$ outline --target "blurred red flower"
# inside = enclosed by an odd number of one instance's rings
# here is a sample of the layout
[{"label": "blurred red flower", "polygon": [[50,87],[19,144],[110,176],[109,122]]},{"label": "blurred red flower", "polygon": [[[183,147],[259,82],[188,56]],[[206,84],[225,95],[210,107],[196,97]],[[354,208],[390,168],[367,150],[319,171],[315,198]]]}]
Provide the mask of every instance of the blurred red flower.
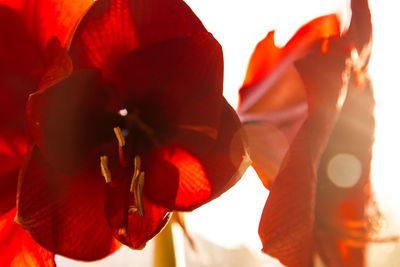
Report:
[{"label": "blurred red flower", "polygon": [[0,100],[0,183],[1,187],[0,202],[0,247],[4,253],[0,253],[0,266],[54,266],[53,253],[47,251],[35,243],[21,226],[14,222],[16,211],[15,207],[18,173],[28,149],[28,140],[25,129],[25,105],[29,94],[35,91],[46,68],[55,63],[58,53],[63,51],[58,40],[64,45],[79,19],[93,1],[81,1],[72,5],[67,1],[55,1],[47,0],[37,1],[1,0],[0,5],[0,92],[2,96]]},{"label": "blurred red flower", "polygon": [[[184,2],[177,0],[99,0],[93,4],[80,23],[73,37],[69,51],[59,61],[64,63],[48,69],[38,91],[30,96],[27,106],[27,124],[34,141],[19,179],[18,196],[18,221],[38,243],[53,252],[77,259],[86,260],[98,259],[108,254],[115,244],[114,238],[133,248],[141,248],[168,222],[170,211],[189,211],[217,197],[237,182],[248,163],[240,130],[241,124],[235,112],[222,96],[223,61],[221,47]],[[73,68],[68,68],[68,62],[72,62]]]},{"label": "blurred red flower", "polygon": [[270,193],[263,212],[259,228],[259,232],[263,245],[263,251],[278,259],[287,266],[311,266],[316,254],[329,266],[365,266],[365,248],[372,227],[368,219],[367,207],[371,200],[369,185],[369,177],[374,125],[373,111],[374,103],[371,84],[366,72],[371,46],[371,23],[367,0],[354,0],[352,4],[352,18],[349,28],[341,35],[339,22],[335,15],[320,17],[303,26],[283,48],[275,47],[273,32],[260,42],[252,55],[244,84],[240,91],[241,102],[239,112],[249,138],[250,154],[255,169]]}]

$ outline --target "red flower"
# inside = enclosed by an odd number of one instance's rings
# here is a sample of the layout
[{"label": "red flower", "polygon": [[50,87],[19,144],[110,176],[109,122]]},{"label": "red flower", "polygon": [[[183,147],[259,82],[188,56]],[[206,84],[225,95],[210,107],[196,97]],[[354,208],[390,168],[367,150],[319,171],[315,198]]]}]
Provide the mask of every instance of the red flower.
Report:
[{"label": "red flower", "polygon": [[[272,32],[259,43],[251,59],[245,82],[240,92],[241,104],[239,111],[249,138],[250,154],[256,170],[266,187],[270,188],[270,194],[264,209],[259,228],[259,232],[263,245],[263,251],[278,259],[287,266],[310,266],[316,252],[327,266],[364,266],[364,252],[370,228],[367,219],[366,207],[370,200],[369,175],[374,123],[372,112],[374,105],[371,84],[365,73],[370,52],[371,30],[370,16],[367,1],[357,0],[352,2],[353,17],[349,29],[341,36],[338,19],[333,15],[317,18],[301,28],[282,49],[275,46]],[[339,188],[337,178],[345,179]],[[343,171],[337,175],[331,171]]]},{"label": "red flower", "polygon": [[7,252],[0,255],[0,266],[54,266],[53,253],[47,251],[34,242],[21,226],[14,222],[16,211],[15,204],[17,187],[18,173],[28,149],[28,142],[25,131],[25,105],[29,94],[36,89],[47,66],[54,64],[54,56],[62,50],[56,38],[65,44],[70,33],[74,28],[79,19],[93,1],[82,1],[78,4],[71,5],[68,1],[22,1],[14,0],[12,1],[0,1],[0,91],[1,95],[0,102],[0,183],[1,187],[0,202],[0,249]]},{"label": "red flower", "polygon": [[[53,67],[46,76],[52,78],[42,83],[41,90],[31,95],[27,107],[27,122],[35,143],[30,152],[19,180],[18,197],[18,222],[29,231],[36,241],[51,251],[76,259],[92,260],[108,255],[115,238],[133,248],[142,248],[148,240],[158,233],[168,220],[170,212],[191,210],[217,197],[236,183],[244,169],[247,160],[241,137],[240,124],[236,114],[222,96],[222,81],[223,63],[221,47],[184,2],[177,0],[100,0],[95,3],[82,20],[74,35],[69,52],[74,67],[68,74]],[[69,61],[65,54],[64,63]]]}]

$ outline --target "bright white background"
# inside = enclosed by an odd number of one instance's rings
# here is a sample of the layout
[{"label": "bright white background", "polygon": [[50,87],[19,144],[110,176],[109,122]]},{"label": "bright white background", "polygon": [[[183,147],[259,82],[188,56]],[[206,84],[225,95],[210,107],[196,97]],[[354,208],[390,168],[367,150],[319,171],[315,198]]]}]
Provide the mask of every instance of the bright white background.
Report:
[{"label": "bright white background", "polygon": [[[224,95],[235,108],[237,104],[237,91],[243,81],[249,58],[256,44],[271,30],[277,29],[276,38],[282,45],[295,32],[298,27],[315,17],[333,12],[343,12],[349,5],[349,0],[281,0],[277,1],[265,0],[187,0],[187,2],[209,30],[222,45],[225,59],[225,76]],[[400,86],[398,81],[400,56],[398,49],[400,43],[399,34],[400,19],[398,14],[400,7],[398,0],[370,0],[374,29],[373,53],[370,65],[370,72],[374,83],[376,98],[376,112],[377,124],[373,163],[372,177],[378,203],[385,216],[382,232],[386,235],[397,235],[400,230],[400,118]],[[218,199],[200,208],[186,216],[188,228],[195,236],[203,238],[225,248],[231,249],[245,245],[259,258],[261,246],[257,233],[260,216],[268,194],[251,168],[237,185]],[[124,249],[95,266],[151,266],[151,243],[149,248],[141,252]],[[400,248],[392,244],[378,244],[371,249],[372,255],[370,266],[400,266],[400,260],[391,258]],[[216,262],[218,258],[209,255],[207,260],[197,258],[203,264],[197,266],[212,266],[231,267],[233,263]],[[61,266],[81,266],[81,263],[60,259]],[[257,266],[277,266],[264,256],[260,261],[265,263]],[[219,250],[222,258],[223,251],[209,243],[205,243],[204,248]],[[188,257],[193,261],[197,257],[189,253]],[[207,241],[198,241],[202,244]]]}]

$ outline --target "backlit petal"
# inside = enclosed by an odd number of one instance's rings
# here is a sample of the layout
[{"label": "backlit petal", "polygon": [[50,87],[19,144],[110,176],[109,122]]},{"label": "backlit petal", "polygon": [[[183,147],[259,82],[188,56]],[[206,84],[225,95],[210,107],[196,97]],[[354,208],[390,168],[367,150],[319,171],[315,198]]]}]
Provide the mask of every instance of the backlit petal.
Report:
[{"label": "backlit petal", "polygon": [[[129,205],[134,205],[133,196],[129,191],[130,183],[130,175],[122,176],[114,186],[107,187],[107,191],[106,212],[110,227],[115,237],[122,243],[134,249],[142,249],[150,239],[160,232],[168,221],[169,215],[165,208],[155,205],[148,200],[145,193],[143,196],[144,210],[144,217],[140,217],[138,213],[128,214]],[[156,169],[159,166],[155,165]]]},{"label": "backlit petal", "polygon": [[[240,91],[240,104],[239,108],[243,112],[254,105],[257,101],[263,101],[265,106],[269,109],[272,107],[278,108],[282,108],[288,105],[292,105],[300,100],[304,99],[304,93],[299,86],[291,86],[286,90],[280,90],[280,87],[274,86],[277,80],[286,72],[291,69],[288,67],[297,59],[301,58],[308,50],[313,43],[317,40],[339,35],[340,31],[340,24],[336,15],[330,15],[317,18],[300,28],[297,32],[283,48],[276,47],[274,39],[274,32],[270,32],[257,46],[250,60],[245,80]],[[282,81],[289,83],[286,79]]]},{"label": "backlit petal", "polygon": [[2,252],[0,255],[0,265],[3,266],[17,267],[21,266],[32,267],[55,267],[54,254],[46,250],[39,245],[30,237],[28,232],[23,229],[20,225],[14,222],[14,218],[17,210],[15,208],[0,217],[0,249]]},{"label": "backlit petal", "polygon": [[17,220],[32,236],[42,246],[55,253],[72,258],[82,260],[95,260],[106,256],[113,252],[116,248],[105,217],[104,206],[105,183],[100,171],[89,171],[73,177],[61,173],[52,168],[43,157],[37,147],[33,147],[20,176],[17,204],[18,210]]},{"label": "backlit petal", "polygon": [[192,35],[200,31],[205,31],[201,23],[190,9],[183,1],[173,0],[132,0],[128,1],[116,0],[98,0],[85,16],[75,34],[71,47],[72,56],[78,68],[96,67],[107,72],[108,68],[112,67],[113,63],[130,50],[143,46],[173,38]]},{"label": "backlit petal", "polygon": [[313,234],[315,222],[315,210],[317,175],[316,173],[323,150],[327,143],[340,109],[340,101],[346,93],[346,83],[345,74],[349,74],[349,65],[345,64],[348,54],[344,53],[342,45],[337,38],[330,38],[331,45],[328,53],[322,54],[317,47],[321,44],[316,43],[308,55],[295,63],[306,87],[309,106],[309,115],[295,137],[284,159],[278,175],[274,183],[271,187],[271,191],[262,215],[259,232],[263,245],[263,251],[277,258],[284,264],[288,266],[306,266],[310,263],[313,244]]},{"label": "backlit petal", "polygon": [[24,21],[25,26],[28,28],[30,35],[34,36],[40,42],[42,49],[46,46],[48,41],[54,36],[58,38],[63,46],[67,43],[70,36],[74,30],[81,18],[89,7],[93,4],[94,0],[82,0],[78,1],[60,0],[1,0],[0,3],[9,6],[16,10]]},{"label": "backlit petal", "polygon": [[196,145],[188,146],[186,143],[181,145],[181,150],[177,149],[171,156],[170,161],[179,169],[179,184],[175,206],[175,210],[191,210],[217,197],[227,190],[237,182],[250,163],[247,157],[240,123],[235,112],[225,100],[224,102],[221,117],[221,123],[218,129],[218,135],[215,144],[209,152],[205,154],[200,151],[198,154]]}]

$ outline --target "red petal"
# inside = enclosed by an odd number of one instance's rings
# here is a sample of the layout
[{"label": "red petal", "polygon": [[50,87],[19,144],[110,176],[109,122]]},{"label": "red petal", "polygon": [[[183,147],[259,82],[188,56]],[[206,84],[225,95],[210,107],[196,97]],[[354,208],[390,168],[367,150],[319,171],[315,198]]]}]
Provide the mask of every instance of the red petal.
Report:
[{"label": "red petal", "polygon": [[1,175],[0,178],[0,211],[0,215],[1,215],[8,211],[16,205],[16,194],[17,190],[18,174],[18,168],[16,171]]},{"label": "red petal", "polygon": [[[300,86],[290,87],[286,90],[280,90],[281,87],[275,85],[277,80],[286,72],[290,70],[290,65],[297,59],[301,58],[315,41],[324,38],[328,38],[332,36],[338,36],[340,33],[340,23],[335,15],[330,15],[315,19],[298,30],[297,32],[283,48],[279,48],[275,46],[274,37],[274,32],[270,32],[257,46],[251,58],[243,86],[240,91],[240,106],[241,112],[245,112],[248,108],[252,106],[261,99],[264,107],[268,105],[268,109],[273,109],[284,108],[300,101],[304,99],[304,92]],[[286,79],[280,81],[288,83]]]},{"label": "red petal", "polygon": [[235,112],[225,100],[224,102],[221,117],[221,123],[218,130],[218,135],[214,145],[207,153],[197,152],[197,145],[189,146],[183,146],[172,154],[170,160],[179,169],[179,185],[174,209],[179,210],[191,210],[219,196],[227,190],[237,182],[250,163],[247,158],[244,146],[240,123]]},{"label": "red petal", "polygon": [[45,55],[46,69],[41,78],[41,80],[38,88],[42,90],[51,86],[52,86],[68,77],[72,73],[73,69],[72,63],[71,59],[64,48],[61,45],[58,39],[54,38],[49,40],[44,53]]},{"label": "red petal", "polygon": [[[37,92],[31,95],[27,104],[27,118],[28,126],[36,142],[43,152],[48,161],[56,167],[71,173],[80,168],[93,148],[102,141],[107,138],[107,133],[103,132],[108,129],[108,135],[112,137],[113,119],[108,120],[108,116],[105,110],[107,96],[100,83],[101,79],[97,70],[90,69],[75,72],[69,77],[63,81],[43,90]],[[53,83],[52,79],[48,80]]]},{"label": "red petal", "polygon": [[15,171],[21,167],[28,149],[27,148],[27,142],[24,135],[21,131],[17,131],[9,129],[8,125],[3,125],[6,128],[0,127],[1,132],[0,135],[0,162],[3,164],[0,164],[0,175],[7,174],[7,173]]},{"label": "red petal", "polygon": [[15,208],[0,217],[0,249],[2,252],[0,258],[0,265],[3,266],[17,267],[21,266],[32,267],[50,267],[55,266],[54,255],[37,244],[21,226],[14,222],[16,210]]},{"label": "red petal", "polygon": [[21,174],[19,183],[17,204],[18,208],[18,222],[29,231],[33,238],[40,244],[51,251],[72,258],[82,260],[95,260],[109,255],[116,248],[113,244],[113,238],[109,229],[104,211],[104,203],[105,183],[100,171],[89,171],[74,177],[67,176],[54,170],[44,159],[37,147],[34,147],[27,159],[26,164]]},{"label": "red petal", "polygon": [[163,207],[169,210],[173,208],[177,193],[179,181],[179,173],[176,167],[165,159],[169,154],[174,152],[166,150],[162,151],[158,149],[153,152],[146,163],[145,172],[145,179],[144,192],[148,198],[152,203]]},{"label": "red petal", "polygon": [[284,160],[279,173],[271,189],[260,223],[259,233],[264,246],[263,251],[277,258],[284,264],[288,266],[307,266],[311,260],[312,243],[314,226],[315,193],[317,180],[316,173],[321,155],[328,140],[339,110],[341,97],[346,93],[343,73],[348,73],[345,62],[347,54],[343,53],[343,44],[331,38],[331,45],[327,54],[321,54],[318,50],[318,42],[309,55],[296,63],[299,72],[302,77],[307,89],[309,108],[309,116],[305,121],[294,139]]},{"label": "red petal", "polygon": [[190,9],[183,1],[173,0],[168,1],[160,0],[134,0],[130,1],[112,0],[98,0],[85,16],[77,30],[71,46],[71,50],[75,63],[79,68],[96,67],[103,70],[112,67],[113,63],[126,53],[135,48],[169,39],[184,36],[189,36],[201,31],[206,31],[201,23]]},{"label": "red petal", "polygon": [[[246,130],[249,137],[250,153],[255,169],[266,187],[273,182],[277,174],[281,162],[294,136],[303,122],[307,113],[306,92],[303,81],[293,63],[296,59],[301,58],[315,41],[322,38],[338,35],[340,31],[339,21],[335,15],[330,15],[315,19],[301,28],[283,48],[276,47],[274,40],[274,32],[270,32],[265,39],[258,44],[251,58],[245,81],[240,91],[241,102],[238,111],[242,121],[246,123]],[[268,147],[267,153],[265,147]]]},{"label": "red petal", "polygon": [[82,0],[78,1],[60,0],[10,0],[2,0],[0,3],[9,6],[18,11],[26,26],[29,30],[30,34],[36,38],[40,43],[42,47],[46,46],[48,41],[54,36],[58,38],[64,46],[68,41],[77,24],[88,8],[93,4],[93,0]]},{"label": "red petal", "polygon": [[41,52],[34,39],[30,36],[17,13],[10,8],[0,5],[0,92],[2,96],[0,99],[0,120],[1,128],[5,127],[14,129],[22,134],[24,131],[24,108],[28,94],[34,90],[39,80],[39,75],[43,69]]},{"label": "red petal", "polygon": [[107,187],[107,192],[106,211],[110,226],[114,235],[119,241],[128,246],[135,249],[142,249],[150,239],[160,232],[167,222],[169,218],[167,210],[165,208],[152,204],[147,198],[145,194],[143,195],[144,211],[144,217],[140,217],[138,213],[128,214],[129,205],[134,205],[133,200],[133,195],[129,192],[130,182],[130,176],[124,176],[122,175],[114,187]]},{"label": "red petal", "polygon": [[220,119],[220,114],[222,99],[222,90],[223,64],[221,47],[210,34],[206,33],[190,37],[177,38],[134,50],[117,65],[114,80],[117,84],[122,97],[126,102],[127,107],[141,107],[141,110],[148,110],[148,113],[156,113],[167,126],[168,130],[166,139],[178,139],[181,143],[185,142],[190,146],[198,145],[196,149],[206,151],[214,144]]},{"label": "red petal", "polygon": [[212,185],[201,163],[197,158],[183,149],[175,147],[169,160],[176,166],[179,171],[179,184],[178,189],[175,194],[175,209],[187,209],[193,206],[202,204],[208,201],[211,196],[212,190]]}]

